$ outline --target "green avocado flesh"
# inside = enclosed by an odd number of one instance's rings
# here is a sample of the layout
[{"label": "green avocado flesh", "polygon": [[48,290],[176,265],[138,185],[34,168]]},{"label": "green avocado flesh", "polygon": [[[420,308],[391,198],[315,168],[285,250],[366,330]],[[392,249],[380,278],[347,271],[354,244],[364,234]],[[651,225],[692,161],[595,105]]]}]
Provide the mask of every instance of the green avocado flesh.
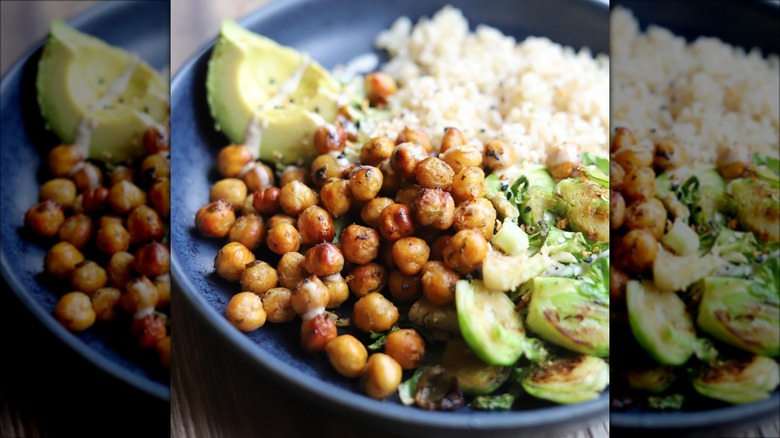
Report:
[{"label": "green avocado flesh", "polygon": [[38,67],[36,81],[37,97],[41,112],[49,128],[66,144],[73,144],[83,118],[87,121],[90,128],[87,141],[82,140],[89,158],[112,163],[128,162],[141,156],[144,152],[142,139],[143,133],[149,126],[161,126],[167,121],[169,110],[167,82],[148,64],[122,49],[111,46],[96,38],[78,31],[61,21],[53,21]]}]

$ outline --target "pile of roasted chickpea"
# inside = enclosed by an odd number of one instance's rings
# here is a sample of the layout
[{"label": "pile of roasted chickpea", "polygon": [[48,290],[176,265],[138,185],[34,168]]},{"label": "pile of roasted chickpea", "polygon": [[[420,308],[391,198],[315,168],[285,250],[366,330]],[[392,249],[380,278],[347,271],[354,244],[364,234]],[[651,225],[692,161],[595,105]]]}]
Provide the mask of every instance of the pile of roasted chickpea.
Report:
[{"label": "pile of roasted chickpea", "polygon": [[[196,213],[195,224],[204,236],[229,239],[214,259],[217,274],[230,281],[239,282],[241,292],[233,296],[225,310],[228,321],[245,333],[259,328],[267,322],[282,323],[301,318],[300,342],[305,352],[325,352],[336,371],[345,377],[361,377],[366,395],[380,400],[394,395],[404,371],[422,366],[427,345],[418,331],[412,328],[397,329],[387,336],[383,353],[368,354],[365,344],[350,334],[339,335],[331,309],[338,308],[354,296],[350,325],[367,334],[387,332],[399,323],[399,305],[408,305],[422,298],[434,306],[453,306],[455,282],[465,276],[476,275],[497,225],[495,206],[486,197],[485,172],[513,165],[515,159],[511,145],[495,140],[480,148],[470,145],[457,128],[447,128],[437,153],[424,131],[407,127],[395,138],[373,137],[361,146],[359,162],[353,165],[344,160],[344,148],[354,137],[338,123],[318,129],[312,141],[319,154],[308,168],[289,166],[277,176],[268,166],[256,160],[245,145],[230,145],[220,150],[216,166],[223,178],[211,187],[210,202]],[[256,257],[267,249],[281,257],[275,267]],[[334,219],[347,217],[347,224],[335,244],[336,230]]]},{"label": "pile of roasted chickpea", "polygon": [[150,127],[143,135],[145,156],[132,166],[119,165],[108,171],[85,159],[83,151],[74,145],[60,145],[51,150],[47,158],[47,167],[52,178],[41,186],[39,194],[40,203],[29,209],[24,218],[26,228],[47,241],[58,240],[48,251],[44,260],[44,270],[51,278],[67,282],[71,291],[61,296],[55,308],[54,315],[65,328],[76,332],[86,330],[97,321],[103,323],[122,318],[122,312],[132,316],[132,322],[128,322],[133,339],[141,349],[155,349],[162,364],[169,369],[170,359],[170,337],[168,333],[166,312],[170,301],[170,253],[166,238],[166,225],[170,212],[170,172],[168,135]]}]

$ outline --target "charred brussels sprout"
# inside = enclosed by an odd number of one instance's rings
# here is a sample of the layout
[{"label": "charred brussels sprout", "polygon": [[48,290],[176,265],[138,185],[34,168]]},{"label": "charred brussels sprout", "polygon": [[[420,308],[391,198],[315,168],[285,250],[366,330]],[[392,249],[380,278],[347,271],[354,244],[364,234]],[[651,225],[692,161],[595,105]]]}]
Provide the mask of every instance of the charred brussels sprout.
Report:
[{"label": "charred brussels sprout", "polygon": [[510,367],[499,366],[486,364],[476,356],[463,339],[459,338],[453,338],[448,342],[442,357],[442,366],[449,372],[457,378],[459,388],[465,393],[474,395],[491,393],[499,387],[508,379],[510,372]]},{"label": "charred brussels sprout", "polygon": [[552,212],[556,205],[556,200],[553,192],[555,185],[553,178],[546,169],[539,167],[535,167],[530,169],[525,170],[517,180],[513,183],[511,190],[519,207],[520,217],[530,233],[534,233],[538,231],[537,227],[540,221],[552,224],[555,218]]},{"label": "charred brussels sprout", "polygon": [[559,209],[565,216],[572,229],[583,232],[588,238],[601,242],[608,242],[610,228],[609,217],[609,191],[594,181],[572,178],[562,180],[557,184],[555,192],[560,201]]},{"label": "charred brussels sprout", "polygon": [[754,356],[746,360],[728,360],[706,369],[693,380],[693,386],[702,395],[730,403],[739,404],[755,402],[769,397],[780,382],[780,367],[774,360],[761,356]]},{"label": "charred brussels sprout", "polygon": [[736,210],[738,220],[746,229],[755,233],[761,240],[773,242],[780,242],[780,189],[774,187],[764,180],[757,180],[745,178],[739,178],[730,182],[727,187],[727,192],[731,202]]},{"label": "charred brussels sprout", "polygon": [[631,388],[653,393],[661,393],[670,387],[676,378],[672,367],[664,366],[660,366],[646,369],[633,369],[628,371],[627,375],[628,383]]},{"label": "charred brussels sprout", "polygon": [[564,404],[578,403],[597,398],[609,383],[609,368],[605,360],[592,356],[581,355],[573,357],[561,358],[547,363],[544,367],[533,368],[524,375],[521,382],[523,389],[532,396]]}]

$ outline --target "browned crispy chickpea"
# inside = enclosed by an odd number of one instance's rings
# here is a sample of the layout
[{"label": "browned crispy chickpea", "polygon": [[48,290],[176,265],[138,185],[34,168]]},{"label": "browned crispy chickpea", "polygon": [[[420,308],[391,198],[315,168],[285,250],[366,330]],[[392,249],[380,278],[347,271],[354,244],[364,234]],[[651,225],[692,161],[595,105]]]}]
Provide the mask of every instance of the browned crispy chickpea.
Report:
[{"label": "browned crispy chickpea", "polygon": [[450,148],[438,157],[450,166],[455,174],[459,173],[462,169],[470,167],[477,167],[481,165],[482,161],[482,153],[474,147],[469,145],[463,145]]},{"label": "browned crispy chickpea", "polygon": [[277,213],[281,210],[280,203],[280,198],[281,190],[276,187],[272,187],[257,191],[252,194],[253,199],[252,203],[258,214],[267,215],[272,215]]},{"label": "browned crispy chickpea", "polygon": [[243,291],[249,291],[254,293],[261,297],[269,290],[277,286],[278,282],[278,276],[276,270],[267,263],[259,260],[248,263],[240,276],[240,283]]},{"label": "browned crispy chickpea", "polygon": [[373,166],[377,166],[384,160],[390,158],[395,147],[395,143],[390,139],[386,137],[373,137],[363,145],[361,149],[360,158],[361,163]]},{"label": "browned crispy chickpea", "polygon": [[239,217],[231,228],[229,234],[229,241],[234,242],[239,242],[251,250],[255,250],[266,238],[267,230],[262,217],[256,214],[250,214]]},{"label": "browned crispy chickpea", "polygon": [[610,225],[612,229],[619,229],[623,224],[625,220],[626,208],[625,200],[620,192],[616,190],[610,190]]},{"label": "browned crispy chickpea", "polygon": [[77,247],[67,242],[59,242],[52,247],[47,253],[44,259],[44,271],[56,278],[63,279],[69,278],[72,272],[78,264],[84,261],[84,257]]},{"label": "browned crispy chickpea", "polygon": [[323,154],[314,159],[311,166],[311,179],[317,187],[322,187],[329,179],[340,177],[344,169],[342,167],[338,162],[337,158],[330,154]]},{"label": "browned crispy chickpea", "polygon": [[164,224],[158,213],[153,208],[143,205],[134,209],[127,218],[127,230],[130,235],[130,240],[132,244],[144,243],[157,240],[161,240],[165,234],[165,229]]},{"label": "browned crispy chickpea", "polygon": [[329,342],[326,346],[326,352],[330,362],[336,371],[343,376],[353,378],[360,376],[367,361],[367,351],[364,345],[353,336],[348,334],[339,336]]},{"label": "browned crispy chickpea", "polygon": [[305,255],[304,265],[306,269],[310,274],[322,277],[339,273],[342,269],[344,265],[344,257],[339,247],[329,242],[325,242],[314,246],[307,251]]},{"label": "browned crispy chickpea", "polygon": [[456,283],[460,278],[459,274],[446,266],[443,262],[437,261],[429,261],[423,266],[421,281],[423,294],[433,305],[446,305],[454,300],[455,289]]},{"label": "browned crispy chickpea", "polygon": [[440,261],[443,260],[443,250],[452,235],[442,235],[435,239],[431,245],[431,254],[428,260],[436,260]]},{"label": "browned crispy chickpea", "polygon": [[134,256],[127,252],[121,251],[113,254],[109,260],[106,270],[107,270],[108,283],[112,286],[123,290],[127,284],[133,277]]},{"label": "browned crispy chickpea", "polygon": [[279,187],[283,187],[292,182],[297,181],[305,184],[307,180],[308,172],[306,168],[295,166],[287,166],[282,172],[280,176]]},{"label": "browned crispy chickpea", "polygon": [[332,309],[337,308],[349,298],[349,289],[346,280],[339,274],[335,274],[329,276],[323,277],[322,281],[328,290],[329,296],[328,302],[325,308]]},{"label": "browned crispy chickpea", "polygon": [[71,180],[63,178],[55,178],[44,183],[41,187],[39,193],[39,201],[51,200],[59,204],[64,207],[69,208],[73,206],[77,193],[76,185]]},{"label": "browned crispy chickpea", "polygon": [[389,274],[388,285],[388,289],[394,301],[401,303],[411,303],[417,300],[421,294],[421,277],[418,275],[407,275],[399,270],[394,270]]},{"label": "browned crispy chickpea", "polygon": [[104,215],[99,218],[98,224],[100,228],[105,227],[111,224],[123,224],[123,218],[120,217],[115,215]]},{"label": "browned crispy chickpea", "polygon": [[424,130],[406,127],[399,132],[395,142],[397,146],[404,143],[415,143],[421,145],[427,154],[432,151],[432,145],[429,136]]},{"label": "browned crispy chickpea", "polygon": [[629,279],[628,275],[612,264],[610,266],[610,284],[609,282],[610,299],[616,302],[625,301],[625,292],[627,283]]},{"label": "browned crispy chickpea", "polygon": [[145,157],[140,166],[141,178],[146,187],[150,186],[155,180],[162,178],[170,178],[170,151],[162,151],[158,153],[149,155]]},{"label": "browned crispy chickpea", "polygon": [[376,399],[385,399],[393,395],[397,390],[402,378],[402,368],[393,358],[388,355],[381,353],[374,353],[369,358],[364,369],[364,392],[370,397]]},{"label": "browned crispy chickpea", "polygon": [[131,334],[139,348],[144,349],[153,348],[167,337],[167,329],[161,313],[153,312],[139,318],[134,318],[131,327]]},{"label": "browned crispy chickpea", "polygon": [[484,198],[479,198],[472,201],[467,201],[462,203],[455,208],[454,215],[453,225],[456,231],[467,229],[475,229],[481,232],[487,241],[493,236],[496,220],[496,212],[491,202]]},{"label": "browned crispy chickpea", "polygon": [[156,211],[163,217],[169,217],[170,213],[170,180],[166,178],[162,178],[155,182],[152,186],[149,193],[150,202]]},{"label": "browned crispy chickpea", "polygon": [[359,265],[352,269],[346,279],[349,288],[355,296],[362,297],[372,292],[381,292],[387,282],[387,270],[381,265],[377,263],[369,263],[364,265]]},{"label": "browned crispy chickpea", "polygon": [[548,153],[546,160],[546,166],[555,180],[567,179],[578,167],[582,161],[580,147],[577,143],[565,142],[552,148]]},{"label": "browned crispy chickpea", "polygon": [[77,188],[81,192],[88,190],[86,189],[101,187],[103,183],[103,175],[101,170],[95,165],[89,162],[84,162],[83,166],[74,171],[70,176]]},{"label": "browned crispy chickpea", "polygon": [[292,217],[282,213],[278,213],[280,214],[276,214],[270,218],[267,223],[269,230],[274,227],[281,224],[287,224],[295,226],[297,225],[297,220]]},{"label": "browned crispy chickpea", "polygon": [[263,326],[266,321],[266,315],[261,298],[257,295],[251,292],[240,292],[232,297],[225,309],[227,320],[236,328],[244,332],[248,332],[253,331]]},{"label": "browned crispy chickpea", "polygon": [[76,214],[76,215],[68,217],[63,224],[59,231],[59,237],[60,241],[72,243],[77,248],[83,248],[92,236],[93,228],[92,220],[89,216],[82,214]]},{"label": "browned crispy chickpea", "polygon": [[418,164],[427,157],[427,152],[419,143],[401,143],[395,147],[391,155],[390,162],[391,166],[400,177],[405,178],[414,178]]},{"label": "browned crispy chickpea", "polygon": [[483,170],[478,167],[466,167],[459,171],[456,175],[450,187],[450,191],[456,203],[479,198],[484,197],[487,191],[485,183],[484,174]]},{"label": "browned crispy chickpea", "polygon": [[383,107],[386,105],[388,98],[397,92],[397,86],[395,81],[389,74],[382,72],[373,72],[365,75],[365,84],[366,94],[369,100],[371,106]]},{"label": "browned crispy chickpea", "polygon": [[296,287],[299,282],[308,275],[304,266],[305,256],[297,252],[288,252],[283,255],[279,261],[276,271],[277,271],[279,284],[283,287],[292,290]]},{"label": "browned crispy chickpea", "polygon": [[621,191],[623,187],[625,176],[625,171],[618,163],[613,160],[610,160],[610,175],[609,173],[610,181],[610,186],[613,191]]},{"label": "browned crispy chickpea", "polygon": [[263,295],[262,299],[263,307],[266,313],[268,322],[277,323],[287,322],[293,320],[296,315],[292,307],[291,300],[292,293],[288,288],[282,287],[277,287],[269,290]]},{"label": "browned crispy chickpea", "polygon": [[139,206],[146,204],[147,197],[144,191],[130,181],[123,181],[113,186],[109,191],[108,203],[115,212],[121,215],[127,214]]},{"label": "browned crispy chickpea", "polygon": [[58,178],[63,177],[67,177],[74,167],[76,165],[81,162],[86,158],[83,152],[76,145],[67,145],[63,144],[56,147],[49,152],[47,159],[48,168],[52,175]]},{"label": "browned crispy chickpea", "polygon": [[142,275],[150,277],[160,276],[169,272],[170,264],[170,252],[168,246],[161,243],[153,242],[140,247],[134,255],[134,267],[136,271]]},{"label": "browned crispy chickpea", "polygon": [[376,197],[382,187],[383,179],[382,173],[378,168],[371,166],[361,166],[350,176],[350,189],[354,198],[359,201],[367,201]]},{"label": "browned crispy chickpea", "polygon": [[25,226],[37,234],[44,237],[52,237],[57,235],[65,220],[64,214],[61,206],[57,203],[51,200],[46,200],[30,208],[25,215]]},{"label": "browned crispy chickpea", "polygon": [[380,217],[380,224],[379,228],[380,232],[384,238],[390,241],[395,241],[403,237],[411,236],[415,230],[410,209],[402,204],[391,204],[382,210]]},{"label": "browned crispy chickpea", "polygon": [[416,184],[408,184],[398,190],[394,201],[405,206],[412,210],[414,201],[419,193],[422,191],[422,187]]},{"label": "browned crispy chickpea", "polygon": [[653,151],[650,149],[642,145],[636,145],[632,146],[624,146],[612,155],[612,159],[618,163],[626,172],[630,172],[633,169],[652,166],[653,160]]},{"label": "browned crispy chickpea", "polygon": [[719,152],[717,159],[717,166],[718,170],[725,179],[730,180],[741,176],[748,167],[752,161],[749,146],[743,143],[737,143],[728,148]]},{"label": "browned crispy chickpea", "polygon": [[207,237],[223,237],[227,236],[231,228],[234,224],[236,220],[235,214],[230,205],[221,199],[210,203],[203,207],[197,212],[195,220],[197,227],[202,234]]},{"label": "browned crispy chickpea", "polygon": [[447,127],[444,132],[441,143],[439,151],[440,155],[441,154],[454,147],[462,146],[467,144],[465,137],[462,132],[458,129],[453,127]]},{"label": "browned crispy chickpea", "polygon": [[669,140],[665,140],[655,144],[653,165],[662,171],[671,169],[675,169],[687,163],[687,155],[684,148],[677,142]]},{"label": "browned crispy chickpea", "polygon": [[215,259],[215,268],[218,275],[229,281],[239,281],[242,273],[247,265],[255,260],[255,255],[247,248],[243,245],[237,242],[230,242],[221,248]]},{"label": "browned crispy chickpea", "polygon": [[254,162],[253,164],[240,174],[240,179],[246,184],[248,193],[252,193],[261,190],[274,186],[275,178],[273,171],[270,167],[260,162]]},{"label": "browned crispy chickpea", "polygon": [[153,279],[153,283],[158,291],[158,302],[156,306],[159,309],[165,308],[169,306],[171,298],[171,285],[170,274],[166,274],[161,275],[157,276]]},{"label": "browned crispy chickpea", "polygon": [[155,308],[159,299],[159,293],[155,285],[145,276],[141,276],[133,279],[127,283],[125,291],[121,295],[120,299],[122,307],[127,313],[133,315],[140,311],[151,309]]},{"label": "browned crispy chickpea", "polygon": [[316,353],[323,352],[326,346],[329,342],[337,337],[337,329],[334,322],[323,313],[321,313],[310,319],[304,319],[301,326],[301,335],[300,333],[301,344],[304,350],[309,353]]},{"label": "browned crispy chickpea", "polygon": [[425,347],[425,343],[422,337],[415,329],[400,329],[391,333],[387,336],[384,348],[384,352],[398,362],[402,369],[408,370],[417,368],[424,364]]},{"label": "browned crispy chickpea", "polygon": [[467,229],[458,232],[448,241],[443,250],[443,260],[447,266],[464,275],[471,273],[479,266],[487,253],[488,247],[487,242],[479,230]]},{"label": "browned crispy chickpea", "polygon": [[403,180],[400,174],[393,169],[390,159],[386,159],[380,163],[378,167],[383,175],[383,184],[380,193],[386,196],[394,196],[397,190],[401,187]]},{"label": "browned crispy chickpea", "polygon": [[396,241],[393,245],[392,250],[393,259],[396,266],[400,271],[407,275],[416,275],[422,270],[423,266],[428,260],[430,253],[430,249],[425,241],[416,237],[406,237]]},{"label": "browned crispy chickpea", "polygon": [[636,229],[630,231],[621,239],[617,251],[618,255],[617,259],[625,269],[637,274],[642,272],[651,267],[658,251],[658,243],[652,232],[646,229]]},{"label": "browned crispy chickpea", "polygon": [[317,204],[317,196],[313,190],[303,183],[298,181],[294,181],[282,187],[280,195],[280,205],[282,210],[289,215],[298,215],[309,206]]},{"label": "browned crispy chickpea", "polygon": [[631,130],[627,128],[621,127],[615,128],[615,133],[612,139],[611,152],[614,152],[626,146],[632,146],[637,144],[637,140],[635,136]]},{"label": "browned crispy chickpea", "polygon": [[83,293],[77,291],[68,293],[61,297],[55,308],[55,316],[61,324],[71,331],[82,331],[92,326],[96,318],[96,314],[92,307],[90,297]]},{"label": "browned crispy chickpea", "polygon": [[291,302],[292,307],[296,314],[305,320],[310,319],[319,314],[323,313],[330,297],[327,287],[323,283],[317,276],[313,275],[302,279],[292,291]]},{"label": "browned crispy chickpea", "polygon": [[99,289],[93,294],[91,302],[97,321],[105,322],[114,320],[118,314],[120,303],[120,298],[121,294],[119,289],[112,287],[105,287],[100,289]]},{"label": "browned crispy chickpea", "polygon": [[314,146],[320,154],[326,154],[331,151],[342,151],[346,144],[347,134],[343,128],[338,124],[328,124],[319,128],[315,132],[313,140]]},{"label": "browned crispy chickpea", "polygon": [[644,228],[650,230],[658,241],[663,237],[667,216],[665,208],[662,202],[656,198],[652,198],[641,201],[636,201],[630,205],[625,214],[625,224],[630,229],[635,229]]},{"label": "browned crispy chickpea", "polygon": [[360,214],[361,219],[368,225],[373,228],[378,229],[381,222],[381,214],[384,208],[394,203],[394,202],[391,198],[383,197],[375,198],[367,202],[362,208]]},{"label": "browned crispy chickpea", "polygon": [[160,151],[170,150],[170,146],[169,142],[170,136],[169,134],[170,128],[166,122],[165,130],[161,131],[154,127],[150,127],[145,130],[143,134],[143,145],[147,153],[152,154],[156,153]]},{"label": "browned crispy chickpea", "polygon": [[93,188],[85,190],[82,194],[82,206],[84,211],[90,214],[102,213],[108,207],[109,203],[110,189],[103,187]]},{"label": "browned crispy chickpea", "polygon": [[122,165],[118,165],[112,170],[109,175],[109,183],[111,187],[116,184],[122,181],[127,181],[132,182],[134,178],[134,168]]},{"label": "browned crispy chickpea", "polygon": [[655,178],[655,174],[651,167],[638,167],[630,171],[624,179],[623,192],[622,192],[627,201],[633,201],[653,198],[656,193]]},{"label": "browned crispy chickpea", "polygon": [[380,243],[380,236],[378,232],[371,228],[353,224],[342,230],[340,243],[343,253],[344,258],[350,262],[355,264],[362,265],[371,262],[377,257]]},{"label": "browned crispy chickpea", "polygon": [[427,157],[419,163],[414,174],[417,181],[422,187],[431,189],[436,188],[440,188],[445,189],[449,187],[453,180],[454,176],[454,171],[447,163],[440,159],[435,157]]},{"label": "browned crispy chickpea", "polygon": [[332,217],[326,210],[316,205],[312,205],[304,210],[298,217],[297,228],[301,237],[301,243],[308,246],[324,242],[331,242],[335,236],[335,229]]},{"label": "browned crispy chickpea", "polygon": [[247,189],[246,185],[242,180],[234,178],[226,178],[217,182],[211,187],[210,194],[210,201],[213,202],[222,199],[231,204],[231,208],[235,211],[240,209],[247,195]]},{"label": "browned crispy chickpea", "polygon": [[334,178],[326,182],[321,189],[320,194],[320,200],[324,208],[335,218],[342,216],[348,213],[352,206],[353,197],[349,181],[338,178]]},{"label": "browned crispy chickpea", "polygon": [[395,305],[379,293],[373,292],[361,298],[355,303],[353,311],[353,321],[358,329],[365,332],[383,332],[388,330],[397,322],[399,314]]},{"label": "browned crispy chickpea", "polygon": [[238,177],[243,169],[250,163],[254,161],[254,157],[250,149],[244,145],[232,144],[221,149],[217,157],[217,168],[220,174],[225,178],[234,178]]},{"label": "browned crispy chickpea", "polygon": [[298,251],[300,247],[300,234],[294,226],[288,223],[281,223],[270,228],[267,235],[266,242],[269,249],[275,253],[281,255],[285,254],[285,253]]},{"label": "browned crispy chickpea", "polygon": [[70,275],[70,285],[76,290],[83,292],[88,295],[105,286],[107,281],[107,276],[106,272],[101,266],[94,262],[89,260],[85,260],[76,265]]},{"label": "browned crispy chickpea", "polygon": [[253,203],[253,194],[248,194],[243,204],[241,213],[244,215],[257,214],[259,215],[258,211],[254,208]]},{"label": "browned crispy chickpea", "polygon": [[482,162],[483,167],[493,170],[504,169],[514,164],[516,159],[513,147],[509,144],[500,140],[494,140],[484,145],[483,161]]}]

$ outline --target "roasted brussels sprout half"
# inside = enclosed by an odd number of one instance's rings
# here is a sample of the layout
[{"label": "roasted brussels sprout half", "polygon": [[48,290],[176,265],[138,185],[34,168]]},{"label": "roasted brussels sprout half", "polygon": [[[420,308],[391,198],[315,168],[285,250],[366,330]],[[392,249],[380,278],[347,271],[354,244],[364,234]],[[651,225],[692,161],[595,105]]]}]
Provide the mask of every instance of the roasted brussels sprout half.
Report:
[{"label": "roasted brussels sprout half", "polygon": [[601,242],[608,242],[610,229],[609,200],[609,190],[592,181],[575,178],[568,178],[559,182],[555,189],[555,193],[560,200],[558,209],[567,219],[572,229],[583,232],[590,239]]},{"label": "roasted brussels sprout half", "polygon": [[739,404],[755,402],[769,397],[770,395],[780,383],[780,366],[772,359],[757,355],[745,360],[730,360],[724,361],[712,367],[707,368],[693,380],[693,386],[701,395],[730,403]]},{"label": "roasted brussels sprout half", "polygon": [[653,368],[641,369],[632,369],[628,371],[627,376],[628,383],[630,388],[652,393],[661,393],[668,389],[675,380],[676,376],[672,367],[664,366],[658,366]]},{"label": "roasted brussels sprout half", "polygon": [[708,276],[712,275],[717,271],[719,264],[719,259],[713,254],[709,253],[702,256],[696,253],[680,256],[675,255],[659,247],[652,269],[655,286],[662,291],[668,291],[672,292],[684,290],[694,283]]},{"label": "roasted brussels sprout half", "polygon": [[534,233],[538,231],[538,225],[540,221],[552,224],[555,218],[552,212],[556,205],[556,200],[553,194],[555,183],[549,172],[542,167],[536,166],[523,170],[510,189],[519,208],[520,218],[526,226],[527,232]]},{"label": "roasted brussels sprout half", "polygon": [[499,387],[508,379],[511,368],[487,364],[477,357],[465,341],[460,338],[452,338],[447,344],[443,355],[441,364],[446,370],[457,378],[459,387],[464,393],[474,395],[491,393]]},{"label": "roasted brussels sprout half", "polygon": [[495,250],[490,250],[482,261],[482,269],[484,285],[489,289],[499,291],[511,291],[527,281],[544,274],[547,269],[556,263],[547,255],[547,249],[543,248],[540,252],[530,257],[525,255],[509,256],[503,254]]},{"label": "roasted brussels sprout half", "polygon": [[697,233],[682,220],[677,218],[674,222],[670,230],[665,234],[661,240],[664,246],[674,251],[677,255],[684,256],[698,253],[700,245],[699,237]]},{"label": "roasted brussels sprout half", "polygon": [[559,403],[566,404],[578,403],[597,398],[609,383],[609,367],[603,359],[586,355],[561,358],[549,362],[543,367],[533,368],[524,375],[521,382],[523,389],[529,394],[535,397]]},{"label": "roasted brussels sprout half", "polygon": [[735,207],[740,224],[746,229],[753,232],[762,240],[772,242],[780,242],[780,190],[763,180],[744,178],[739,178],[730,182],[727,187],[727,193],[731,203]]}]

